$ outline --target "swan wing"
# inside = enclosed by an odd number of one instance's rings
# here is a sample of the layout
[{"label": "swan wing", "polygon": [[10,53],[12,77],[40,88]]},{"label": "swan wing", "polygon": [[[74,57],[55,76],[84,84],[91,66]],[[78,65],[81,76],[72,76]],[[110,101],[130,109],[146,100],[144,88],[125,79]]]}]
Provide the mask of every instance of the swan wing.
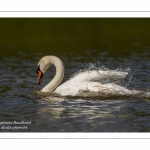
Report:
[{"label": "swan wing", "polygon": [[128,74],[128,72],[124,72],[112,70],[105,71],[99,70],[96,70],[92,71],[88,71],[82,72],[78,74],[70,80],[76,80],[78,82],[84,81],[88,82],[86,81],[98,82],[102,82],[108,80],[115,80],[124,79]]},{"label": "swan wing", "polygon": [[97,82],[90,82],[87,87],[90,91],[96,92],[100,92],[112,94],[117,94],[115,95],[120,94],[131,94],[132,92],[124,87],[121,86],[113,83],[103,84],[101,84]]},{"label": "swan wing", "polygon": [[128,94],[132,94],[131,91],[119,85],[112,83],[102,84],[99,82],[83,82],[77,83],[72,81],[68,81],[59,86],[55,91],[57,93],[61,94],[63,96],[70,95],[74,96],[79,95],[83,92],[94,92],[98,94],[102,93],[114,95],[121,95]]}]

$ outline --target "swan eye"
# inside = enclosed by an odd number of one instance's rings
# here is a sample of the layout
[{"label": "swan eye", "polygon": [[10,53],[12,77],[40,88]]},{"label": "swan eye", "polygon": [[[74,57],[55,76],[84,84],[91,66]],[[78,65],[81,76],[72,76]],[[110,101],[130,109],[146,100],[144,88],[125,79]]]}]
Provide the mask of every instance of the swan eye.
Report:
[{"label": "swan eye", "polygon": [[40,65],[38,65],[36,72],[38,75],[38,71],[40,71]]},{"label": "swan eye", "polygon": [[42,82],[43,74],[41,70],[40,71],[40,66],[38,66],[37,69],[37,71],[36,71],[38,75],[38,79],[37,83],[38,85]]}]

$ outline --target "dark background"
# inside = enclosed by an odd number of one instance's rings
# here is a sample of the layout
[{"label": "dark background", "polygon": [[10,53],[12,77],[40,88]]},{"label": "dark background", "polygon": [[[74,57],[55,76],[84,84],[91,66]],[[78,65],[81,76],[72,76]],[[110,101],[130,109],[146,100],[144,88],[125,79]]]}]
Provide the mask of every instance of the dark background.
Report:
[{"label": "dark background", "polygon": [[145,47],[149,48],[150,42],[150,18],[0,18],[0,46],[1,50],[0,54],[3,55],[6,51],[6,50],[10,51],[14,51],[19,50],[28,52],[33,51],[46,51],[50,50],[67,52],[68,51],[77,51],[89,49],[93,49],[101,51],[108,51],[112,55],[125,55],[133,51],[142,51]]}]

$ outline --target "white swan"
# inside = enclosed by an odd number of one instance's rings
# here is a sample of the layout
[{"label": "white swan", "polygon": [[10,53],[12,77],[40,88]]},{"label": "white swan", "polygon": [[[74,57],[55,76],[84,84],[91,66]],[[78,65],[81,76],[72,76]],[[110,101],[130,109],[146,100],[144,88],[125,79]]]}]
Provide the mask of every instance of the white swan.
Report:
[{"label": "white swan", "polygon": [[72,96],[78,96],[82,90],[83,91],[89,92],[88,91],[94,92],[111,93],[122,95],[127,94],[132,94],[133,92],[123,87],[113,83],[102,84],[102,80],[103,81],[109,78],[110,79],[124,79],[128,74],[127,72],[123,72],[112,70],[105,71],[99,70],[87,71],[80,73],[71,79],[67,81],[58,87],[58,86],[61,82],[63,80],[64,74],[64,67],[63,63],[58,57],[54,56],[44,56],[39,62],[37,66],[37,70],[38,78],[37,84],[40,84],[42,80],[43,76],[46,71],[50,66],[50,65],[54,65],[56,68],[56,74],[55,76],[50,83],[49,83],[40,91],[45,92],[54,92],[59,94],[63,96],[71,95]]}]

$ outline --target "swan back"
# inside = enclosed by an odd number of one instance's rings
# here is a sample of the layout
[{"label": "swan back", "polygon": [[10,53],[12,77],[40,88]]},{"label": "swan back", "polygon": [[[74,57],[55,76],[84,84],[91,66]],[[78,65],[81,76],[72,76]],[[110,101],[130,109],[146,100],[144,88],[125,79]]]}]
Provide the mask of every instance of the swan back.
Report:
[{"label": "swan back", "polygon": [[[109,81],[113,80],[111,81],[118,79],[124,79],[128,74],[128,72],[123,72],[112,70],[107,71],[97,70],[91,70],[93,71],[89,71],[81,72],[72,77],[72,78],[61,85],[55,90],[55,92],[60,94],[64,96],[69,95],[76,96],[74,95],[79,95],[84,91],[100,92],[107,93],[119,91],[119,90],[122,91],[124,90],[126,93],[126,90],[122,87],[118,85],[115,85],[112,81],[112,83]],[[108,80],[109,82],[107,83],[106,81]],[[116,88],[115,89],[115,90],[112,89]]]}]

